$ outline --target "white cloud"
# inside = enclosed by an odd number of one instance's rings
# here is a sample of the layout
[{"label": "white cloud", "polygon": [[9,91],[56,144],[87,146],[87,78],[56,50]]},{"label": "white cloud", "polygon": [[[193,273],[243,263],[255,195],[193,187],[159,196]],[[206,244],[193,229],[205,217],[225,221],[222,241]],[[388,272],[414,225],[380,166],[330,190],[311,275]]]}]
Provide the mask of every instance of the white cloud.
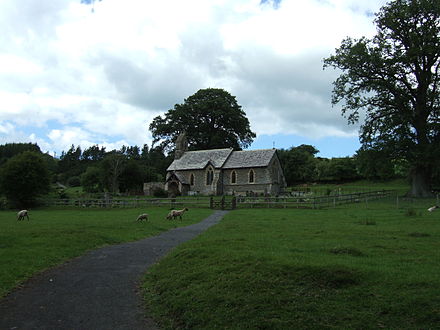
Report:
[{"label": "white cloud", "polygon": [[291,133],[314,138],[329,136],[352,136],[357,129],[346,125],[337,108],[332,110],[330,103],[331,83],[338,75],[331,70],[322,71],[322,58],[330,55],[345,36],[371,36],[375,31],[371,16],[386,0],[283,0],[276,9],[270,4],[260,5],[261,0],[200,0],[155,2],[140,0],[104,0],[95,3],[95,12],[78,0],[22,0],[3,0],[0,4],[0,27],[3,36],[0,40],[0,138],[7,143],[30,138],[48,150],[67,150],[71,144],[84,146],[98,143],[106,146],[139,145],[152,142],[147,126],[155,116],[163,113],[201,88],[214,87],[223,88],[235,95],[250,119],[252,129],[259,134]]}]

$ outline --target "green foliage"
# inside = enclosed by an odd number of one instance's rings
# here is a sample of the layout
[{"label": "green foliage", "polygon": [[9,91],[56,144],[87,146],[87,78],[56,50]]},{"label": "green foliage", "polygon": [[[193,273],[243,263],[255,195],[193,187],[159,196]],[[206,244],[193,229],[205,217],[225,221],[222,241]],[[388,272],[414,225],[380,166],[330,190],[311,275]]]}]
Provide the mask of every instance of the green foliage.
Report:
[{"label": "green foliage", "polygon": [[356,165],[353,158],[349,157],[342,158],[332,158],[330,161],[329,166],[327,170],[326,176],[333,181],[341,182],[346,181],[353,181],[360,178],[358,174],[357,175]]},{"label": "green foliage", "polygon": [[146,182],[147,174],[148,169],[144,166],[140,166],[138,162],[132,158],[128,160],[123,169],[119,178],[121,190],[134,193],[141,193],[143,189],[143,183]]},{"label": "green foliage", "polygon": [[288,187],[299,183],[322,182],[344,182],[356,180],[360,178],[356,166],[354,159],[350,157],[326,159],[327,158],[315,158],[315,154],[319,152],[316,148],[310,145],[301,145],[297,147],[292,147],[287,150],[282,149],[277,151],[286,180]]},{"label": "green foliage", "polygon": [[277,151],[279,156],[281,165],[284,171],[284,174],[286,179],[287,185],[292,185],[296,183],[303,182],[310,182],[316,180],[316,167],[317,161],[314,156],[318,152],[313,146],[305,145],[299,145],[301,146],[291,148],[287,150],[282,149]]},{"label": "green foliage", "polygon": [[[43,209],[31,210],[29,223],[16,222],[16,212],[0,211],[0,298],[8,292],[33,275],[46,269],[83,254],[87,251],[107,245],[136,240],[155,235],[178,226],[176,222],[166,221],[165,216],[169,211],[165,208],[137,209]],[[198,222],[208,216],[212,212],[207,209],[191,209],[191,215],[183,219],[178,225],[183,226]],[[139,214],[146,212],[150,215],[148,223],[136,223],[135,220]]]},{"label": "green foliage", "polygon": [[[154,266],[145,277],[144,294],[148,310],[165,329],[368,329],[429,329],[438,327],[440,288],[438,253],[437,247],[440,234],[440,224],[436,215],[429,213],[422,217],[408,218],[391,203],[371,203],[368,210],[356,206],[325,210],[285,210],[281,209],[237,210],[230,213],[218,224],[195,239],[180,246]],[[359,220],[367,218],[378,223],[374,226],[359,226]],[[422,200],[414,206],[424,211],[431,201]],[[431,236],[417,237],[409,234],[416,232],[429,232]]]},{"label": "green foliage", "polygon": [[167,190],[166,192],[165,189],[159,187],[155,187],[153,190],[153,196],[159,198],[167,198],[168,196]]},{"label": "green foliage", "polygon": [[106,152],[105,147],[92,146],[86,149],[82,152],[80,146],[76,147],[72,145],[68,152],[63,152],[59,162],[58,175],[58,181],[69,185],[69,181],[71,177],[81,176],[81,184],[85,185],[84,191],[92,193],[101,192],[105,189],[112,192],[138,193],[142,191],[142,186],[144,182],[151,182],[162,181],[165,176],[166,170],[172,161],[172,157],[164,155],[163,151],[158,147],[149,149],[147,145],[143,146],[142,150],[136,146],[122,146],[120,150],[114,150]]},{"label": "green foliage", "polygon": [[126,159],[122,153],[118,152],[114,152],[106,155],[101,164],[100,168],[103,173],[102,175],[104,188],[113,193],[119,193],[120,177],[124,169],[125,163],[126,163]]},{"label": "green foliage", "polygon": [[4,145],[0,145],[0,165],[4,164],[8,159],[21,153],[27,151],[32,151],[37,153],[41,153],[41,151],[37,144],[27,143],[8,143]]},{"label": "green foliage", "polygon": [[162,141],[160,145],[162,149],[170,151],[174,148],[174,144],[179,134],[184,131],[186,132],[190,150],[197,150],[223,148],[232,148],[236,150],[249,147],[256,135],[250,129],[250,124],[245,113],[237,102],[236,98],[223,89],[208,88],[200,90],[185,100],[183,104],[177,104],[165,114],[164,118],[157,116],[152,122],[149,127],[153,137],[153,144]]},{"label": "green foliage", "polygon": [[438,120],[440,116],[440,91],[439,87],[440,81],[440,2],[436,0],[395,0],[382,7],[375,20],[378,32],[372,39],[362,38],[358,40],[346,38],[334,54],[325,60],[325,67],[330,66],[340,69],[343,73],[334,83],[332,104],[343,102],[342,113],[348,117],[349,124],[359,120],[361,110],[365,110],[366,114],[360,133],[360,138],[365,149],[386,149],[392,159],[405,159],[411,166],[412,185],[411,196],[430,196],[429,183],[434,168],[438,167],[440,156],[440,124]]},{"label": "green foliage", "polygon": [[81,175],[81,185],[84,191],[90,193],[94,193],[101,192],[103,188],[102,187],[102,178],[101,171],[98,167],[92,166],[91,166],[87,168],[86,172]]},{"label": "green foliage", "polygon": [[72,176],[74,177],[70,177],[67,181],[68,186],[73,187],[77,187],[81,185],[81,181],[79,176]]},{"label": "green foliage", "polygon": [[38,153],[30,151],[26,151],[11,158],[3,165],[0,171],[0,184],[1,190],[10,202],[17,207],[26,207],[34,205],[36,197],[49,192],[50,186],[50,175],[47,166],[46,160]]},{"label": "green foliage", "polygon": [[356,152],[355,158],[356,166],[361,176],[369,180],[388,180],[396,177],[394,170],[394,165],[389,153],[384,150],[380,149],[369,149],[361,148]]}]

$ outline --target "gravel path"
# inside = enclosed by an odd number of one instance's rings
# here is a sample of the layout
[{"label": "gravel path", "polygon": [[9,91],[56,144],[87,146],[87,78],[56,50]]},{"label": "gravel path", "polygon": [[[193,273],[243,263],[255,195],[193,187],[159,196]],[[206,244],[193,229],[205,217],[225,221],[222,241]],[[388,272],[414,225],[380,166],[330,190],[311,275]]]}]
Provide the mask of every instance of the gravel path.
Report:
[{"label": "gravel path", "polygon": [[81,257],[72,260],[59,267],[50,270],[36,276],[2,300],[0,300],[0,330],[15,329],[85,329],[89,330],[100,329],[114,330],[121,329],[157,329],[155,323],[145,316],[142,304],[142,298],[137,292],[139,283],[146,270],[160,258],[166,255],[171,249],[184,242],[192,239],[211,226],[219,222],[228,211],[217,211],[199,223],[184,227],[172,229],[159,235],[134,242],[111,246],[92,251]]}]

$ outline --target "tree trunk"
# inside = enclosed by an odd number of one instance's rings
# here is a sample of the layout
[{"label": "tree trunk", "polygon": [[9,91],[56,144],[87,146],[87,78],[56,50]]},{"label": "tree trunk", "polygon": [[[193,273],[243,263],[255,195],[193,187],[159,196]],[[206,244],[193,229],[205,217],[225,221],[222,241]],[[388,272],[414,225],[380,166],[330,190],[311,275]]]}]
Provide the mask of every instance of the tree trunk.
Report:
[{"label": "tree trunk", "polygon": [[427,170],[424,168],[418,167],[413,170],[411,174],[411,189],[408,194],[408,196],[413,197],[433,197],[433,193],[430,189],[429,179],[430,177]]}]

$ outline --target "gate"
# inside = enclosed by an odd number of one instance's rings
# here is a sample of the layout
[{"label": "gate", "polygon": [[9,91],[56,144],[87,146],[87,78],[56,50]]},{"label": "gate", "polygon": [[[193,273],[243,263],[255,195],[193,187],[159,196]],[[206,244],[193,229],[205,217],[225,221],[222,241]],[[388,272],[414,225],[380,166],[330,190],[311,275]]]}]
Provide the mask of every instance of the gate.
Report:
[{"label": "gate", "polygon": [[225,198],[225,196],[223,196],[219,199],[211,196],[210,199],[210,208],[213,209],[230,210],[234,210],[236,207],[236,197],[234,196],[231,198]]}]

